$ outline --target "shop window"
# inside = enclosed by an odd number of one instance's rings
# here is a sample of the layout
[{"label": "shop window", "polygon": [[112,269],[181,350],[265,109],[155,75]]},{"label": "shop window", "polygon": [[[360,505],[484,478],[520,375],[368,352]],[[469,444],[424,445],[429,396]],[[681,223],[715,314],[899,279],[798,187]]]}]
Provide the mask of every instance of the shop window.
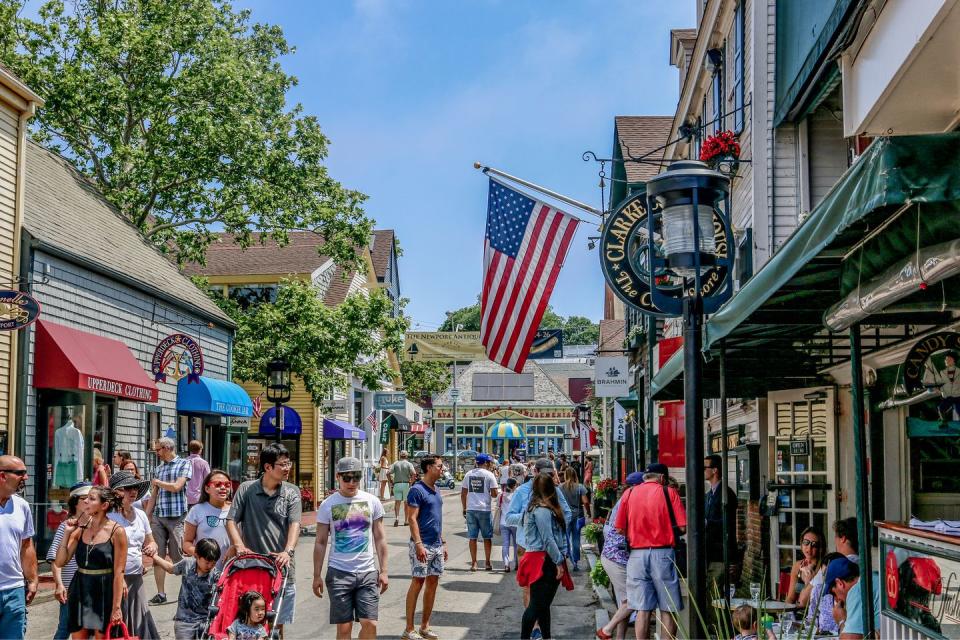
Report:
[{"label": "shop window", "polygon": [[162,427],[161,429],[162,417],[160,407],[156,406],[146,406],[145,418],[146,422],[145,428],[146,432],[146,438],[144,456],[144,464],[141,470],[142,477],[147,478],[153,478],[153,472],[159,461],[156,456],[154,450],[154,443],[162,436]]},{"label": "shop window", "polygon": [[278,287],[275,283],[265,285],[230,286],[228,289],[228,297],[236,302],[242,309],[246,309],[251,306],[263,303],[272,303],[276,302]]},{"label": "shop window", "polygon": [[712,129],[714,133],[723,131],[725,126],[724,111],[723,77],[724,69],[722,63],[714,74],[712,82],[712,118],[713,125]]}]

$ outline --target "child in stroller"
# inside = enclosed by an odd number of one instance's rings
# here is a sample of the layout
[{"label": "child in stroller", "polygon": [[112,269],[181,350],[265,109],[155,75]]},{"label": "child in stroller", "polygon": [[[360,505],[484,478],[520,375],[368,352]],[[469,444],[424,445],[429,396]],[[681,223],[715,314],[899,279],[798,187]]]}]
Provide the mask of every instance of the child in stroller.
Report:
[{"label": "child in stroller", "polygon": [[[225,640],[231,637],[241,638],[241,634],[230,635],[229,628],[238,620],[242,605],[248,600],[244,614],[248,619],[255,608],[259,615],[260,605],[250,592],[255,592],[262,602],[263,615],[258,622],[271,639],[277,637],[273,622],[281,606],[287,579],[287,571],[278,567],[274,559],[268,556],[256,554],[243,554],[232,559],[225,564],[214,591],[213,600],[214,604],[210,607],[210,621],[206,637],[216,640]],[[240,622],[247,624],[246,620]]]}]

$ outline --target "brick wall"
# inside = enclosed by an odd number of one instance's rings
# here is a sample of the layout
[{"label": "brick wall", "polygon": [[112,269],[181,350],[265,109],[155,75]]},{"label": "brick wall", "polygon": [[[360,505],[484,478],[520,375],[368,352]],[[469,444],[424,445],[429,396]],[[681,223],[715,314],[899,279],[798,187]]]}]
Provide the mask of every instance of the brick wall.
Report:
[{"label": "brick wall", "polygon": [[746,543],[743,561],[741,579],[740,583],[742,587],[752,582],[769,582],[766,578],[769,571],[764,560],[765,550],[769,543],[769,533],[768,528],[764,526],[764,519],[760,514],[758,501],[741,501],[738,528],[738,539]]}]

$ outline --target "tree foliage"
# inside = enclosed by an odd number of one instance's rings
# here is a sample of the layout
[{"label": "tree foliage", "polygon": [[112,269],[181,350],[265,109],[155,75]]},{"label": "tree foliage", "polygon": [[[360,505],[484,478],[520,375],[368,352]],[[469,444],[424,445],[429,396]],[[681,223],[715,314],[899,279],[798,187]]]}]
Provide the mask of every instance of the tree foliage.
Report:
[{"label": "tree foliage", "polygon": [[429,398],[445,390],[450,386],[452,379],[448,363],[438,362],[424,362],[403,360],[401,364],[401,376],[404,390],[408,398],[415,402]]},{"label": "tree foliage", "polygon": [[[539,325],[540,329],[563,329],[564,344],[573,345],[580,345],[599,344],[599,325],[582,316],[572,316],[565,318],[554,311],[551,306],[548,306]],[[479,300],[473,305],[447,312],[447,317],[438,330],[443,331],[454,331],[459,324],[462,331],[480,331],[480,305]]]},{"label": "tree foliage", "polygon": [[121,213],[162,249],[174,252],[179,262],[202,262],[205,251],[219,229],[234,233],[238,244],[246,247],[253,241],[286,243],[288,230],[309,230],[326,239],[322,251],[344,266],[358,267],[355,247],[365,245],[373,225],[361,208],[365,195],[345,188],[329,176],[323,164],[328,152],[328,141],[315,117],[304,114],[300,104],[288,105],[285,96],[297,80],[280,69],[279,58],[294,52],[277,26],[250,23],[250,11],[236,11],[224,0],[73,0],[67,8],[62,0],[49,0],[40,7],[37,21],[20,15],[25,0],[0,0],[0,59],[47,101],[35,116],[33,137],[61,154],[92,179]]},{"label": "tree foliage", "polygon": [[382,290],[350,295],[337,307],[329,307],[324,304],[317,287],[299,280],[283,282],[278,290],[276,302],[254,305],[243,311],[234,302],[216,294],[210,294],[238,325],[233,354],[233,375],[237,379],[267,386],[267,364],[276,357],[290,362],[294,384],[302,384],[317,406],[326,406],[332,389],[345,387],[347,376],[352,375],[360,379],[367,388],[376,389],[391,373],[386,357],[387,350],[399,352],[403,345],[403,333],[407,327],[406,318],[391,318],[393,304]]}]

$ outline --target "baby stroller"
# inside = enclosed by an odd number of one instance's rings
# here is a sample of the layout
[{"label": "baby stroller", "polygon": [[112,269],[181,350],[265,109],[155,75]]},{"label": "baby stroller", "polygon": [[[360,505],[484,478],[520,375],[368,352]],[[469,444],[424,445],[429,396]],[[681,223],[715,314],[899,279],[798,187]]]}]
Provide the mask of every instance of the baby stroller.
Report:
[{"label": "baby stroller", "polygon": [[274,630],[273,622],[281,606],[288,576],[287,570],[279,568],[272,557],[252,553],[231,558],[224,566],[213,592],[213,602],[209,608],[209,617],[206,638],[213,640],[223,640],[228,638],[227,628],[236,620],[240,595],[253,589],[263,596],[266,606],[266,616],[265,625],[272,639],[279,636]]}]

